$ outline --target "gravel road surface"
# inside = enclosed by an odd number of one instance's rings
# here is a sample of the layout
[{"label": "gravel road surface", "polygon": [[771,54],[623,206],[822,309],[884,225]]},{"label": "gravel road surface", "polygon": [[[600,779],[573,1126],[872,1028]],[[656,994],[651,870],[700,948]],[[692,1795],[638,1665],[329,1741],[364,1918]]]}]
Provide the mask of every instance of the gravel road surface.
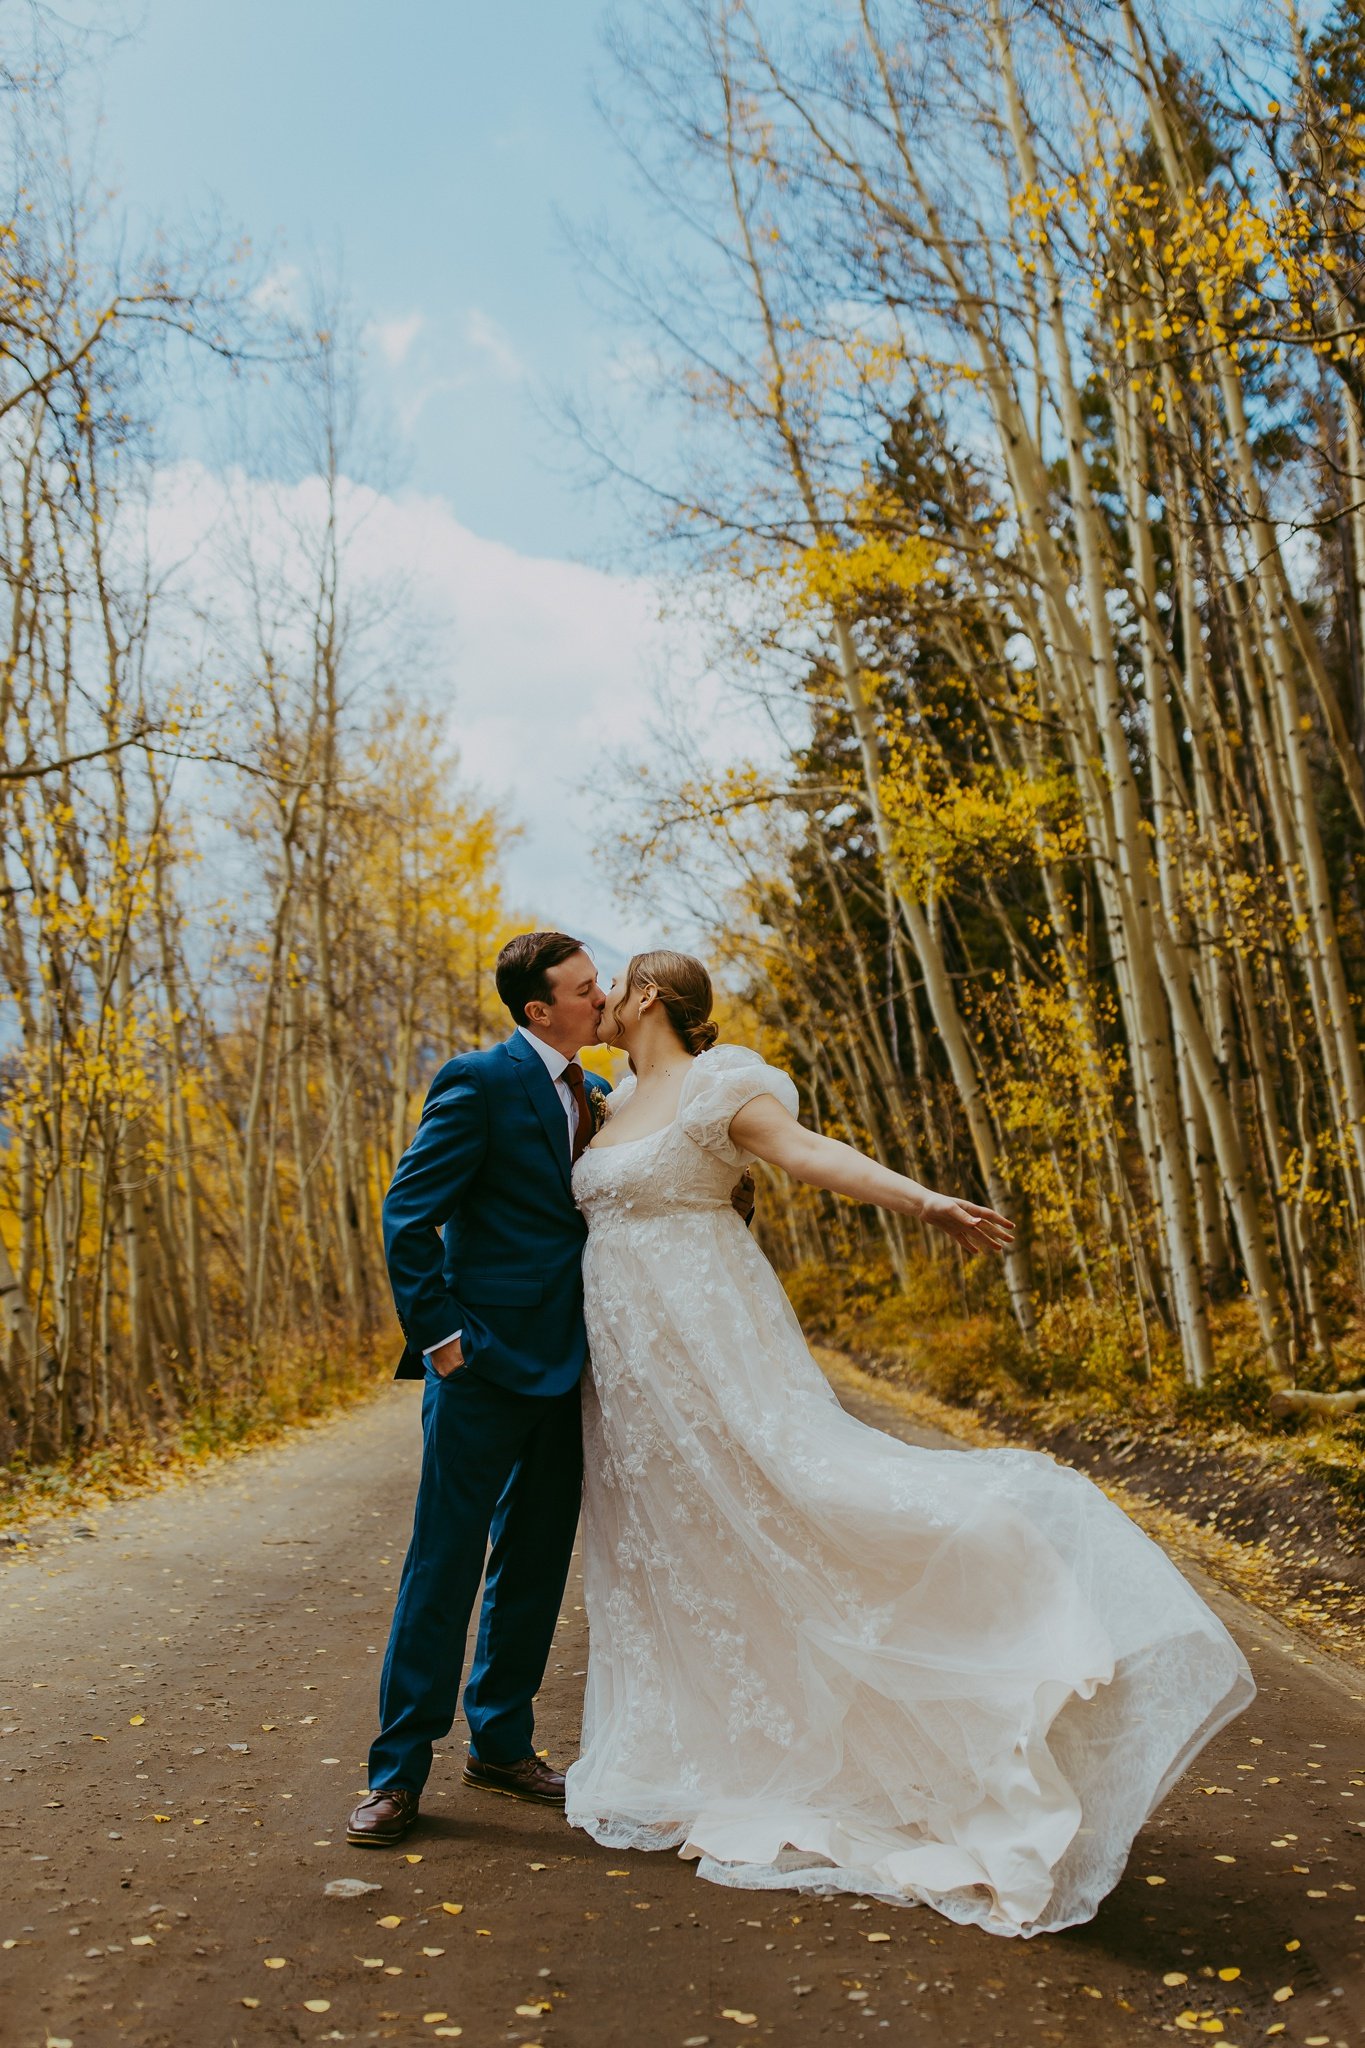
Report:
[{"label": "gravel road surface", "polygon": [[[109,1507],[85,1527],[52,1522],[5,1548],[0,1640],[0,2042],[6,2048],[462,2040],[468,2048],[655,2048],[887,2040],[931,2047],[1133,2043],[1161,2033],[1310,2048],[1365,2042],[1365,1679],[1215,1588],[1203,1587],[1248,1652],[1262,1689],[1254,1708],[1208,1749],[1137,1842],[1126,1876],[1090,1927],[1027,1942],[995,1939],[921,1911],[729,1891],[702,1883],[678,1858],[604,1852],[549,1813],[462,1788],[459,1726],[438,1760],[421,1821],[398,1853],[349,1850],[343,1821],[363,1783],[379,1667],[418,1474],[418,1389],[401,1386],[338,1418],[157,1494]],[[586,1653],[576,1571],[540,1709],[538,1740],[561,1765],[574,1754]],[[948,1443],[906,1423],[892,1401],[848,1382],[840,1395],[855,1412],[899,1435]],[[355,1898],[328,1896],[329,1883],[350,1877],[377,1887]]]}]

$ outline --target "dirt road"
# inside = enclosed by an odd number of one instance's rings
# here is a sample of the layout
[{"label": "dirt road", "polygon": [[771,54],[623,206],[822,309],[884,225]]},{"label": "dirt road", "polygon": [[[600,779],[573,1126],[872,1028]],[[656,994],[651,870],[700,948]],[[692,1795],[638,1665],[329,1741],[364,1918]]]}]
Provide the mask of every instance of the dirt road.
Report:
[{"label": "dirt road", "polygon": [[[737,1893],[702,1884],[679,1859],[603,1852],[547,1813],[462,1789],[458,1729],[437,1764],[423,1820],[399,1854],[348,1850],[342,1823],[363,1779],[378,1672],[417,1471],[417,1390],[400,1387],[330,1423],[165,1493],[104,1510],[85,1537],[52,1525],[27,1550],[9,1549],[0,1592],[0,1938],[0,2042],[18,2048],[460,2039],[470,2048],[696,2047],[743,2042],[1131,2043],[1162,2032],[1215,2035],[1224,2043],[1345,2044],[1365,2040],[1365,1680],[1222,1594],[1210,1594],[1249,1654],[1262,1688],[1256,1706],[1207,1752],[1138,1841],[1125,1878],[1090,1927],[1024,1943],[948,1926],[930,1912]],[[541,1707],[538,1737],[558,1761],[573,1756],[586,1647],[575,1575]],[[849,1407],[895,1433],[929,1440],[881,1396],[841,1389]],[[381,1887],[356,1899],[327,1897],[328,1882],[352,1876]]]}]

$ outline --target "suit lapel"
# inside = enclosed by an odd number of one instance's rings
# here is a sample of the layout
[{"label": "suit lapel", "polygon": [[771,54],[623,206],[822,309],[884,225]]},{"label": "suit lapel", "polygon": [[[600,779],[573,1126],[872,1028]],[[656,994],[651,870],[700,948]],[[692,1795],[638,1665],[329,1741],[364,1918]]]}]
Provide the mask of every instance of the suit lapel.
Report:
[{"label": "suit lapel", "polygon": [[515,1066],[519,1078],[544,1128],[566,1189],[571,1192],[571,1165],[567,1121],[560,1098],[541,1058],[517,1031],[505,1043],[506,1049]]}]

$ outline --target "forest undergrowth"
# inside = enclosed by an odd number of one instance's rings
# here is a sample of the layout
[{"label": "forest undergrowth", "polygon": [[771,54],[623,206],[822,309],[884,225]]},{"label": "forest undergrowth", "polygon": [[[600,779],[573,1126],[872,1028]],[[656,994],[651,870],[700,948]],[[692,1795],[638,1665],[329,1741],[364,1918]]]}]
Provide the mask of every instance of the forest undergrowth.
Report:
[{"label": "forest undergrowth", "polygon": [[182,1403],[156,1426],[42,1463],[18,1459],[0,1469],[0,1541],[22,1546],[34,1521],[92,1513],[109,1503],[186,1478],[216,1462],[275,1442],[294,1429],[313,1425],[370,1397],[390,1377],[391,1359],[377,1357],[374,1344],[336,1331],[316,1341],[295,1340],[273,1350],[268,1360],[242,1352],[219,1360],[213,1382],[185,1389]]}]

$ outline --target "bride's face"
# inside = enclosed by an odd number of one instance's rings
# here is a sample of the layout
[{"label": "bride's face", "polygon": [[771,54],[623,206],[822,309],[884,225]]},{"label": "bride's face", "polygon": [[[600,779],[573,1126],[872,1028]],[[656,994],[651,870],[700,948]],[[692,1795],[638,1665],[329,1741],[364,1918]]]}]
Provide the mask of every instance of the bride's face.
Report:
[{"label": "bride's face", "polygon": [[613,977],[597,1027],[597,1044],[622,1046],[625,1042],[631,1026],[638,1018],[643,991],[634,987],[626,987],[623,974],[619,973]]}]

